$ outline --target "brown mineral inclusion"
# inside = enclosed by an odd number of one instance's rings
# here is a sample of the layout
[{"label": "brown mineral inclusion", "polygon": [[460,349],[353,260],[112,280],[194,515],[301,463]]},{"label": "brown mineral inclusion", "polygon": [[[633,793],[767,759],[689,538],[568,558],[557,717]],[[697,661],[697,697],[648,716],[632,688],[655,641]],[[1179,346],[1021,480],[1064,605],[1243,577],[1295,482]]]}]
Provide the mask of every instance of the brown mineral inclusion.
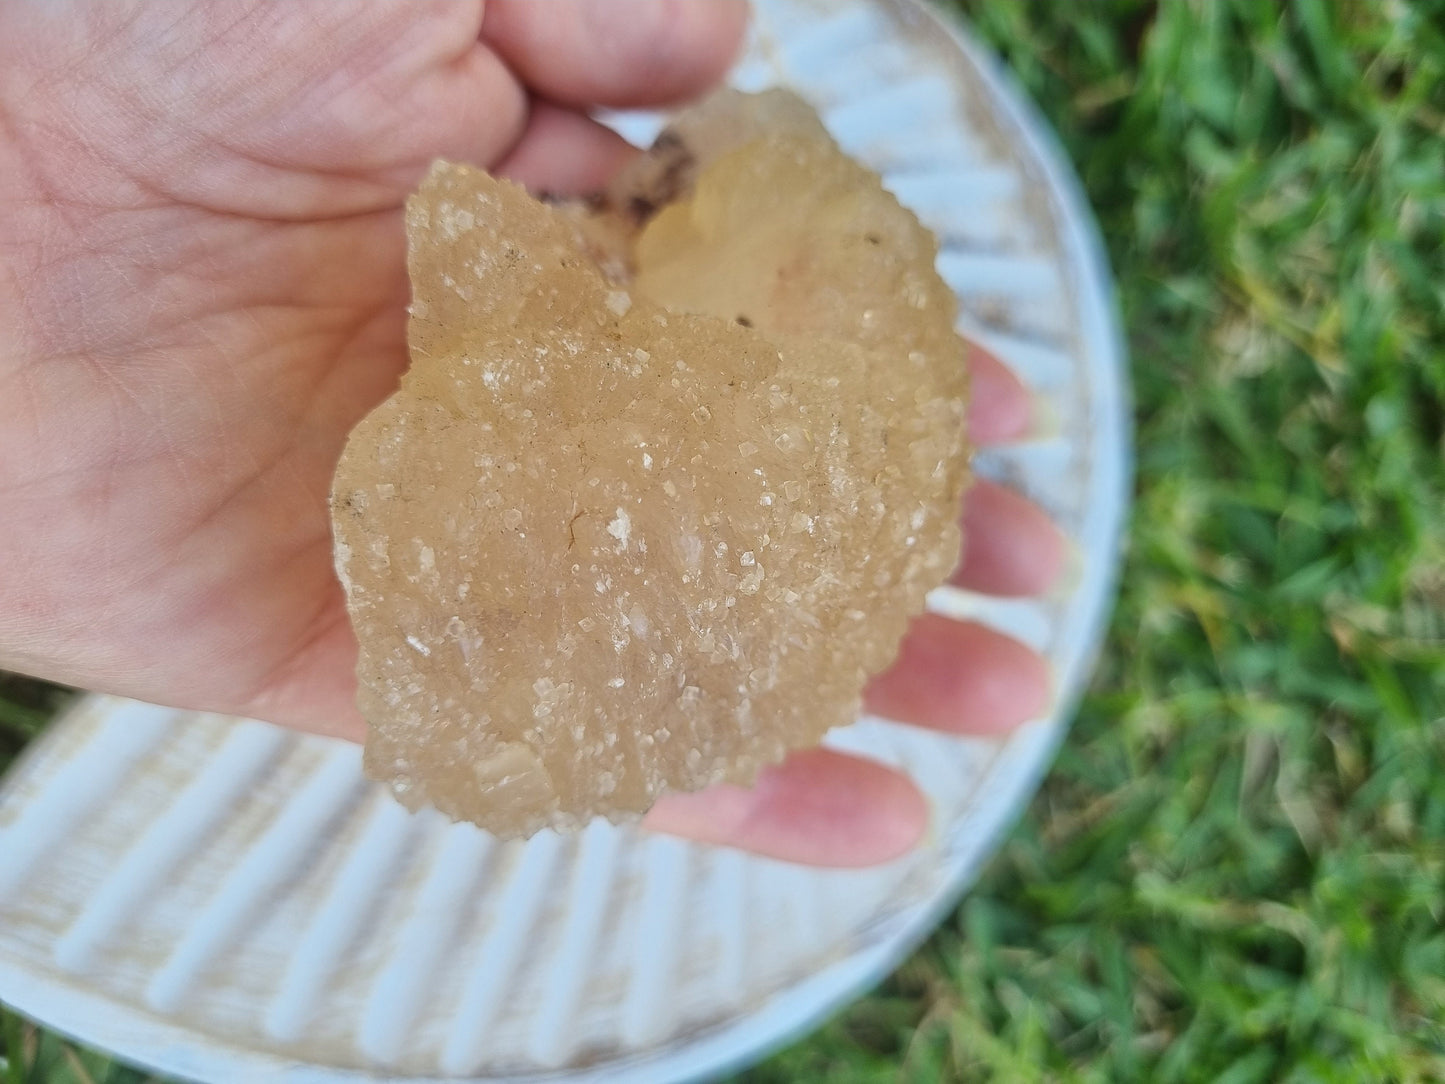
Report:
[{"label": "brown mineral inclusion", "polygon": [[751,781],[759,769],[855,717],[865,680],[891,663],[907,623],[956,563],[960,542],[956,519],[966,480],[964,347],[953,331],[954,298],[934,273],[935,241],[869,172],[846,158],[796,97],[722,95],[682,119],[587,213],[545,206],[508,181],[439,161],[408,205],[412,365],[399,390],[355,428],[339,466],[332,496],[337,565],[361,648],[359,706],[370,724],[366,768],[412,807],[425,803],[508,837],[645,812],[660,793]]}]

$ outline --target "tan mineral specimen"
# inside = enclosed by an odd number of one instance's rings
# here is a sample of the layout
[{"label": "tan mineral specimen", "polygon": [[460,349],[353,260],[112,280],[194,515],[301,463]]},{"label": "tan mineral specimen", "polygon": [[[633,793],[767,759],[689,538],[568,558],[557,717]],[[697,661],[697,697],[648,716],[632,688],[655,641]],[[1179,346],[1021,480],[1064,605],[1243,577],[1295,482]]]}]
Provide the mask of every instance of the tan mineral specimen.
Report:
[{"label": "tan mineral specimen", "polygon": [[935,242],[868,172],[846,158],[794,97],[727,95],[705,105],[624,176],[589,224],[471,168],[438,162],[408,206],[412,365],[399,391],[356,427],[339,466],[332,495],[337,564],[360,645],[360,708],[370,723],[366,767],[411,806],[427,803],[507,837],[644,812],[663,790],[692,791],[722,780],[740,782],[855,716],[865,680],[891,663],[907,623],[958,559],[956,517],[966,480],[964,348],[953,332],[954,299],[934,273]]}]

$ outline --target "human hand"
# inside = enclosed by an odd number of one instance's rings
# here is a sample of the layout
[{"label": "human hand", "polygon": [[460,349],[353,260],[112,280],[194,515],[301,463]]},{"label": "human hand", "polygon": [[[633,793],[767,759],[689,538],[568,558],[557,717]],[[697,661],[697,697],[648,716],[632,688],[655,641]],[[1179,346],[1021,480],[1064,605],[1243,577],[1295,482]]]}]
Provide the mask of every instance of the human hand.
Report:
[{"label": "human hand", "polygon": [[[589,106],[658,105],[698,93],[722,73],[739,39],[745,12],[739,3],[457,2],[357,6],[7,4],[0,8],[0,502],[0,665],[62,681],[189,708],[240,714],[359,740],[365,728],[354,706],[356,649],[332,567],[326,493],[347,432],[392,390],[406,363],[403,201],[436,156],[474,163],[559,194],[595,189],[631,152],[579,110]],[[727,788],[662,801],[647,822],[657,828],[804,861],[850,865],[885,859],[915,842],[927,815],[910,783],[880,766],[820,750],[794,757],[748,792]],[[1019,645],[973,625],[920,618],[896,667],[873,684],[868,703],[879,714],[953,732],[996,732],[1039,712],[1049,695],[1043,662]],[[1037,509],[980,485],[965,516],[970,548],[959,582],[1012,594],[1044,589],[1062,565],[1062,542]],[[974,437],[981,442],[1018,436],[1027,423],[1028,397],[996,362],[976,352]]]},{"label": "human hand", "polygon": [[483,3],[280,5],[249,1],[225,5],[7,3],[0,7],[0,505],[11,529],[0,532],[0,664],[71,683],[183,706],[249,714],[318,731],[360,736],[351,669],[355,650],[332,569],[326,493],[347,432],[394,387],[406,363],[403,201],[437,155],[477,163],[562,192],[596,188],[629,148],[567,104],[644,104],[698,93],[721,73],[735,49],[745,14],[740,4]]}]

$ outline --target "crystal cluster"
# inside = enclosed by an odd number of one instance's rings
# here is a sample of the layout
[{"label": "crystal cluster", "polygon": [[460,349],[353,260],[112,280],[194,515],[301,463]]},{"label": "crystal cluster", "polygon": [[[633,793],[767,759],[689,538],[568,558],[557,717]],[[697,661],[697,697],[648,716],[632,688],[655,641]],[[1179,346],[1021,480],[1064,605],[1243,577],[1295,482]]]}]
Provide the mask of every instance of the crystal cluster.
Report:
[{"label": "crystal cluster", "polygon": [[855,716],[865,680],[891,663],[907,623],[958,559],[957,510],[966,481],[964,348],[953,331],[954,299],[934,272],[935,241],[871,174],[844,156],[795,97],[722,95],[682,119],[586,211],[540,204],[519,188],[467,167],[438,162],[408,205],[412,365],[399,390],[353,431],[332,494],[337,564],[360,645],[360,708],[370,724],[365,764],[410,806],[427,803],[507,837],[643,812],[665,790],[692,791],[722,780],[740,782]]}]

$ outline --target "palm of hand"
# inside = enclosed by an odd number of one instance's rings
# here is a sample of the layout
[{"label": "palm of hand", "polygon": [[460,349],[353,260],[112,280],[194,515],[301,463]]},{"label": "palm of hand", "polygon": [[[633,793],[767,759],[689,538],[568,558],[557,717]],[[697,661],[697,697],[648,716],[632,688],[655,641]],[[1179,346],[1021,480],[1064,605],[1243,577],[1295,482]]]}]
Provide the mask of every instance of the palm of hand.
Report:
[{"label": "palm of hand", "polygon": [[[44,610],[57,637],[91,636],[114,688],[145,697],[270,717],[354,725],[349,686],[349,634],[331,564],[325,493],[347,432],[393,385],[403,365],[405,283],[399,210],[406,192],[438,153],[494,163],[519,137],[525,114],[524,93],[479,38],[481,4],[443,4],[420,14],[409,8],[227,11],[225,26],[201,7],[170,27],[161,55],[153,47],[164,12],[146,11],[103,28],[106,57],[156,70],[116,73],[109,87],[76,86],[75,117],[121,115],[127,123],[86,132],[83,169],[115,163],[106,221],[144,231],[145,247],[118,255],[81,236],[66,255],[86,288],[114,289],[118,270],[128,293],[158,298],[142,322],[107,316],[112,364],[61,354],[19,378],[32,394],[7,399],[6,417],[6,482],[22,495],[17,517],[47,528],[6,542],[35,573],[20,584],[21,603]],[[160,82],[175,100],[130,102],[127,88]],[[38,403],[57,405],[47,417],[28,413]]]},{"label": "palm of hand", "polygon": [[[0,661],[53,678],[187,707],[238,713],[357,738],[363,730],[353,702],[355,648],[332,567],[326,493],[348,431],[391,390],[406,363],[402,201],[435,156],[478,162],[555,190],[591,188],[619,162],[621,144],[576,113],[528,100],[529,87],[571,104],[643,104],[701,90],[726,62],[740,27],[737,6],[492,3],[481,2],[330,7],[261,5],[89,9],[82,14],[13,7],[0,13],[0,136],[0,192],[15,240],[0,267],[0,324],[22,330],[10,354],[0,341],[0,491],[17,530],[0,531]],[[926,815],[910,786],[884,769],[830,754],[804,754],[748,795],[725,789],[663,802],[652,819],[660,827],[809,861],[879,860],[915,839]],[[897,669],[874,686],[874,709],[940,730],[990,730],[1021,720],[1039,707],[1048,683],[1037,658],[986,630],[937,622],[912,636]],[[1057,570],[1057,541],[1036,511],[980,486],[972,536],[981,546],[959,574],[971,586],[1009,591],[1041,589]],[[977,358],[975,438],[1017,436],[1026,398],[995,361]]]}]

